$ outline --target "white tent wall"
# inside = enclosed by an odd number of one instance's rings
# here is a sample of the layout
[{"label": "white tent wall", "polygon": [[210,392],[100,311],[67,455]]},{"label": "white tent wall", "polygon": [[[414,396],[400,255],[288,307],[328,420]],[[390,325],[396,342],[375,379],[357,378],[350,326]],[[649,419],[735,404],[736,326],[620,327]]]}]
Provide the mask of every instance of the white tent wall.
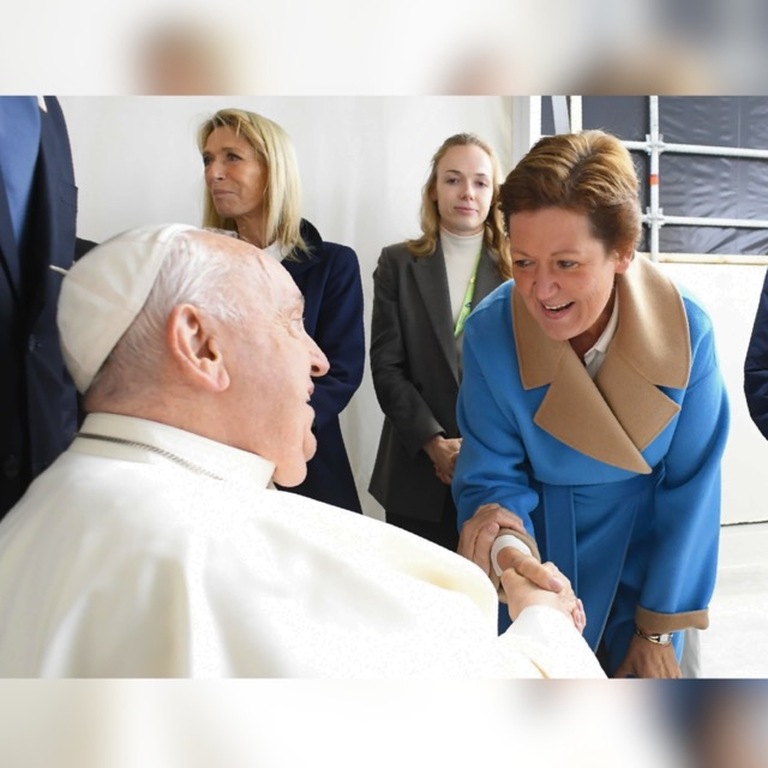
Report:
[{"label": "white tent wall", "polygon": [[662,263],[660,267],[675,280],[689,288],[706,306],[713,320],[718,354],[729,397],[731,412],[731,430],[723,461],[723,499],[722,519],[725,524],[768,521],[768,500],[765,493],[768,488],[768,443],[752,422],[748,412],[743,391],[743,365],[766,269],[765,264]]},{"label": "white tent wall", "polygon": [[[504,173],[511,168],[510,99],[495,97],[69,97],[60,98],[68,125],[79,194],[78,235],[97,242],[128,228],[152,222],[179,221],[200,224],[202,212],[202,166],[196,143],[197,126],[216,109],[233,106],[253,110],[278,122],[293,137],[302,177],[304,216],[316,225],[325,239],[351,245],[359,256],[364,290],[367,345],[372,301],[372,274],[382,247],[417,234],[421,190],[432,154],[447,136],[460,131],[473,131],[491,143],[498,152]],[[363,383],[342,416],[342,426],[365,513],[383,518],[383,511],[367,491],[383,416],[375,399],[367,359]]]},{"label": "white tent wall", "polygon": [[[370,324],[373,271],[382,246],[417,234],[420,193],[432,154],[445,137],[460,131],[473,131],[491,143],[498,152],[505,174],[537,134],[536,100],[496,97],[113,97],[61,97],[70,132],[79,196],[78,234],[97,242],[130,227],[153,222],[179,221],[201,223],[202,167],[194,136],[199,123],[218,108],[234,106],[259,112],[281,124],[295,141],[302,178],[305,214],[319,229],[324,238],[352,246],[359,256],[365,297],[366,341]],[[683,264],[663,266],[698,293],[712,312],[734,413],[733,427],[724,465],[724,522],[767,519],[761,505],[763,466],[768,466],[768,446],[748,419],[741,391],[741,367],[764,270],[755,266]],[[367,364],[362,386],[342,416],[342,426],[365,512],[383,518],[383,511],[367,492],[382,420]]]}]

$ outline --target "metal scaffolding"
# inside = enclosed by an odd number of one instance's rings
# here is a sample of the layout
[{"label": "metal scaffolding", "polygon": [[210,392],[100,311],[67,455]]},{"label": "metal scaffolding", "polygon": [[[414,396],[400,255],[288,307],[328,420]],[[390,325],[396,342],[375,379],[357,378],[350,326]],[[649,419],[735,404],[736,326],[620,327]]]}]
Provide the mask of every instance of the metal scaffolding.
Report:
[{"label": "metal scaffolding", "polygon": [[[649,96],[650,131],[643,142],[623,141],[628,149],[643,150],[649,155],[650,163],[649,176],[650,204],[642,218],[644,223],[648,224],[650,232],[650,244],[649,257],[654,260],[659,260],[659,236],[661,227],[668,225],[768,229],[768,220],[731,218],[676,216],[666,215],[659,203],[659,164],[662,153],[690,154],[759,159],[768,160],[768,150],[716,146],[670,143],[665,142],[659,130],[659,101],[657,96]],[[703,255],[697,255],[696,260],[702,261],[731,262],[739,260],[729,256]],[[755,263],[755,257],[749,257],[749,263]],[[682,258],[675,260],[687,260]]]},{"label": "metal scaffolding", "polygon": [[[649,204],[641,219],[649,228],[649,256],[653,261],[666,260],[717,263],[768,263],[768,256],[746,256],[715,254],[661,254],[659,249],[660,229],[666,225],[768,229],[768,219],[752,219],[677,216],[665,214],[659,202],[660,182],[660,158],[663,153],[690,154],[768,160],[768,149],[756,149],[675,143],[666,143],[659,129],[659,96],[649,96],[649,130],[644,141],[622,141],[628,149],[647,152],[649,159]],[[578,131],[583,128],[581,96],[571,96],[567,111],[570,131]],[[562,117],[558,121],[557,116],[562,116],[566,96],[553,96],[553,110],[556,116],[556,125],[562,125]]]}]

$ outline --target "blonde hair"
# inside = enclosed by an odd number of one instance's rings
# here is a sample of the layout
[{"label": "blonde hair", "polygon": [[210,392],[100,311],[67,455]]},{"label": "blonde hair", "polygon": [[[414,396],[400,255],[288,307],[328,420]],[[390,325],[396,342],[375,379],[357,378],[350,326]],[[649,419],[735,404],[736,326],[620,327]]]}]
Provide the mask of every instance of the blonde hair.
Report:
[{"label": "blonde hair", "polygon": [[477,136],[471,133],[458,133],[446,139],[432,157],[429,176],[422,189],[422,198],[420,216],[422,235],[418,238],[406,241],[405,246],[411,254],[417,257],[427,256],[435,251],[439,235],[440,217],[434,197],[437,179],[437,168],[440,161],[449,149],[458,146],[476,146],[487,154],[491,163],[493,192],[488,215],[485,222],[483,239],[485,244],[497,258],[499,273],[506,278],[511,276],[511,261],[502,216],[497,206],[502,177],[499,161],[491,146]]},{"label": "blonde hair", "polygon": [[588,130],[579,133],[554,135],[540,139],[510,173],[501,188],[500,205],[506,224],[513,213],[524,211],[533,211],[548,207],[558,207],[587,215],[592,234],[610,250],[622,251],[636,246],[642,229],[638,176],[630,153],[617,137],[599,130]]},{"label": "blonde hair", "polygon": [[[301,213],[301,189],[297,162],[293,143],[283,128],[276,123],[258,114],[241,109],[227,108],[218,111],[204,122],[198,130],[198,147],[202,154],[211,132],[220,127],[229,127],[238,135],[246,139],[253,148],[264,169],[267,181],[264,193],[265,225],[266,246],[278,240],[284,247],[307,252],[308,248],[300,233]],[[204,195],[203,227],[237,231],[234,220],[220,216],[216,211],[210,191],[206,188]]]}]

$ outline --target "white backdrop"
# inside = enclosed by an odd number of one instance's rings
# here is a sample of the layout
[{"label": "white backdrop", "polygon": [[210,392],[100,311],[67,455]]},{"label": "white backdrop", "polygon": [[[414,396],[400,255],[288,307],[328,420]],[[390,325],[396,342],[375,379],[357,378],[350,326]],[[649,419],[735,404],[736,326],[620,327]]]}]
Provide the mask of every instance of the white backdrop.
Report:
[{"label": "white backdrop", "polygon": [[[202,166],[195,138],[198,125],[216,109],[233,106],[256,111],[283,125],[295,143],[302,176],[304,215],[318,227],[324,239],[351,245],[359,256],[364,290],[367,345],[372,297],[372,274],[382,246],[417,235],[420,193],[432,154],[447,136],[460,131],[473,131],[494,145],[505,173],[511,168],[510,100],[496,97],[108,97],[60,97],[69,129],[79,195],[78,234],[97,242],[132,226],[173,221],[201,224]],[[367,492],[382,420],[367,364],[363,384],[342,415],[342,427],[365,512],[381,518],[383,511]]]},{"label": "white backdrop", "polygon": [[[201,223],[202,167],[195,141],[197,125],[216,109],[231,105],[259,112],[283,125],[296,143],[304,190],[304,215],[318,227],[324,238],[353,246],[360,260],[366,306],[365,315],[367,340],[372,298],[372,273],[382,246],[418,234],[419,197],[432,153],[446,137],[459,131],[474,131],[495,146],[505,174],[529,144],[525,98],[432,96],[394,97],[106,97],[61,97],[69,128],[80,195],[79,235],[97,242],[130,227],[153,222],[177,221]],[[768,445],[749,420],[741,388],[743,359],[765,267],[682,264],[664,266],[673,276],[696,290],[713,316],[733,414],[733,423],[724,463],[724,522],[768,520],[765,502]],[[367,364],[362,386],[342,416],[342,426],[365,512],[380,518],[384,513],[367,491],[382,420]]]}]

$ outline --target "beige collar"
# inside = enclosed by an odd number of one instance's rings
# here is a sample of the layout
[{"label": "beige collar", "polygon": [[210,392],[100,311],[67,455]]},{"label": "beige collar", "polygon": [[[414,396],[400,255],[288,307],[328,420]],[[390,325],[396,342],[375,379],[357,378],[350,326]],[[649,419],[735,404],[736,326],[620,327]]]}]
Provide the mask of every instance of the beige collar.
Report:
[{"label": "beige collar", "polygon": [[646,474],[652,470],[640,453],[665,429],[680,407],[660,391],[659,386],[681,389],[687,385],[690,368],[691,354],[687,320],[681,296],[670,279],[644,257],[636,257],[626,273],[617,277],[617,288],[620,304],[618,328],[594,383],[568,342],[551,341],[532,317],[514,288],[512,294],[513,323],[522,385],[526,390],[550,384],[546,395],[534,417],[535,423],[560,441],[597,460],[634,472]]},{"label": "beige collar", "polygon": [[[77,438],[72,445],[73,451],[120,457],[135,461],[154,462],[161,456],[160,461],[170,460],[177,465],[185,466],[196,474],[201,474],[244,487],[250,493],[261,491],[270,485],[275,465],[256,454],[230,446],[194,433],[154,421],[130,416],[100,412],[87,414],[81,430],[92,438]],[[94,437],[98,440],[105,438],[107,442],[92,442]],[[195,468],[205,470],[200,473]]]}]

